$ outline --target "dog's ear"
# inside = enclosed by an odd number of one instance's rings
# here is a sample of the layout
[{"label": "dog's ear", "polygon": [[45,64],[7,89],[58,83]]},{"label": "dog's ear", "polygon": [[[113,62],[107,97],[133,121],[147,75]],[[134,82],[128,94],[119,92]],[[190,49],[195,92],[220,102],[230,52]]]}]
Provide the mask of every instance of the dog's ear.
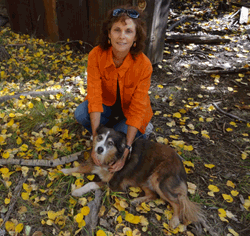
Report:
[{"label": "dog's ear", "polygon": [[123,154],[124,150],[126,146],[126,134],[121,132],[120,133],[122,134],[120,138],[117,143],[117,148],[120,153]]},{"label": "dog's ear", "polygon": [[96,130],[96,131],[99,135],[101,129],[105,127],[103,124],[100,124]]}]

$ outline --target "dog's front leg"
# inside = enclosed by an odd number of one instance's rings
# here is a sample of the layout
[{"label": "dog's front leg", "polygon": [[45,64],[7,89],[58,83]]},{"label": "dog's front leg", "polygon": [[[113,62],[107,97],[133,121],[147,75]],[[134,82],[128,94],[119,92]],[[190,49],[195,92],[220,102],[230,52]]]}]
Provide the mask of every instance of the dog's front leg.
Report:
[{"label": "dog's front leg", "polygon": [[77,167],[71,168],[65,168],[60,170],[65,174],[79,173],[83,174],[87,173],[91,173],[93,171],[94,165],[92,161],[88,160],[86,162],[81,165]]},{"label": "dog's front leg", "polygon": [[91,191],[92,190],[96,190],[103,186],[105,184],[102,182],[90,182],[86,184],[82,187],[73,191],[72,190],[72,195],[76,197],[79,197]]}]

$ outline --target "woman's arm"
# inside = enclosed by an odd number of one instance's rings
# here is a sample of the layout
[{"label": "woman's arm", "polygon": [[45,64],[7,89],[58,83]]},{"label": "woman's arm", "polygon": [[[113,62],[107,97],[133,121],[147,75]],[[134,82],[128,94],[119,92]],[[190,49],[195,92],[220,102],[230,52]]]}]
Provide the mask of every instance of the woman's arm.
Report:
[{"label": "woman's arm", "polygon": [[[129,151],[126,147],[122,158],[123,159],[118,160],[115,164],[111,165],[109,169],[110,172],[116,172],[122,169],[126,161],[128,154],[129,156]],[[138,129],[132,126],[128,126],[127,133],[127,143],[125,143],[129,146],[132,146],[133,142],[138,131]]]},{"label": "woman's arm", "polygon": [[[97,136],[96,130],[100,124],[100,120],[101,114],[100,112],[91,112],[90,114],[90,118],[92,131],[93,139]],[[93,147],[92,149],[91,156],[93,160],[96,165],[101,166],[101,164],[96,155],[96,153]]]}]

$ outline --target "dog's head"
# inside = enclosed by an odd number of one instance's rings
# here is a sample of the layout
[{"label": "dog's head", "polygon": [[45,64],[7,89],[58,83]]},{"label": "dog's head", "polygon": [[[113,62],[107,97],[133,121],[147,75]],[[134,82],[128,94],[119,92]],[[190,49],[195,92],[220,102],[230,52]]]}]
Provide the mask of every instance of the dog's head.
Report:
[{"label": "dog's head", "polygon": [[111,128],[108,128],[102,125],[100,125],[97,129],[97,136],[94,138],[93,143],[93,147],[96,153],[99,160],[103,165],[107,165],[111,163],[114,163],[123,156],[126,144],[126,136],[123,132],[118,132]]}]

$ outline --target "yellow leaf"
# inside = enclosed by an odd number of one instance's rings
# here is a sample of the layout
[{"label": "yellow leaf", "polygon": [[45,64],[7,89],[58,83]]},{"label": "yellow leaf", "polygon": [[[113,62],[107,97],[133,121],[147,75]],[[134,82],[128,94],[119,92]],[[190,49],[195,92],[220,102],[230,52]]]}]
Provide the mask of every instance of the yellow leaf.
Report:
[{"label": "yellow leaf", "polygon": [[204,166],[210,169],[214,168],[216,166],[213,164],[204,164]]},{"label": "yellow leaf", "polygon": [[233,88],[232,87],[228,87],[228,91],[233,91]]},{"label": "yellow leaf", "polygon": [[242,152],[241,157],[244,161],[247,157],[248,155],[246,152]]},{"label": "yellow leaf", "polygon": [[236,196],[240,193],[239,192],[235,190],[232,190],[231,193],[231,195],[235,197]]},{"label": "yellow leaf", "polygon": [[206,194],[210,195],[208,196],[215,197],[214,192],[211,191]]},{"label": "yellow leaf", "polygon": [[88,215],[90,211],[90,208],[88,206],[84,206],[83,208],[82,206],[81,212],[84,216]]},{"label": "yellow leaf", "polygon": [[226,184],[226,185],[230,187],[235,188],[235,185],[232,181],[228,180]]},{"label": "yellow leaf", "polygon": [[209,136],[207,131],[206,130],[202,130],[204,131],[201,131],[202,136],[205,138],[210,139],[210,136]]},{"label": "yellow leaf", "polygon": [[201,116],[199,119],[200,122],[204,122],[204,120]]},{"label": "yellow leaf", "polygon": [[27,192],[22,192],[21,196],[23,199],[24,200],[28,200],[29,198],[29,193]]},{"label": "yellow leaf", "polygon": [[219,218],[220,217],[226,217],[227,216],[226,212],[223,208],[219,208],[218,211]]},{"label": "yellow leaf", "polygon": [[122,221],[122,216],[121,215],[117,217],[116,221],[120,224]]},{"label": "yellow leaf", "polygon": [[7,124],[8,127],[10,127],[14,124],[14,120],[12,118]]},{"label": "yellow leaf", "polygon": [[155,214],[157,220],[160,221],[161,220],[161,216],[157,214]]},{"label": "yellow leaf", "polygon": [[208,188],[210,191],[215,192],[219,192],[220,191],[218,187],[214,185],[209,185]]},{"label": "yellow leaf", "polygon": [[212,122],[214,119],[215,118],[206,118],[206,122]]},{"label": "yellow leaf", "polygon": [[19,136],[16,140],[16,142],[19,146],[22,142],[22,140]]},{"label": "yellow leaf", "polygon": [[158,115],[162,113],[161,111],[157,111],[153,114],[156,115]]},{"label": "yellow leaf", "polygon": [[83,219],[83,214],[82,213],[78,213],[75,217],[75,221],[78,223],[80,223]]},{"label": "yellow leaf", "polygon": [[106,236],[106,234],[103,230],[99,230],[96,232],[96,236]]},{"label": "yellow leaf", "polygon": [[149,205],[148,205],[144,202],[140,204],[142,205],[140,206],[142,206],[144,210],[149,211],[150,211],[150,209]]},{"label": "yellow leaf", "polygon": [[8,159],[10,155],[10,153],[6,151],[2,154],[2,156],[3,158]]},{"label": "yellow leaf", "polygon": [[157,87],[162,89],[163,87],[163,85],[157,85]]},{"label": "yellow leaf", "polygon": [[178,112],[177,112],[173,114],[173,117],[180,118],[181,118],[181,114]]},{"label": "yellow leaf", "polygon": [[233,236],[239,236],[239,235],[236,231],[229,227],[228,230],[232,235],[233,233]]},{"label": "yellow leaf", "polygon": [[130,190],[137,193],[137,192],[141,192],[142,191],[140,187],[129,187]]},{"label": "yellow leaf", "polygon": [[188,145],[184,145],[184,150],[191,151],[193,150],[193,146],[192,145],[186,146]]},{"label": "yellow leaf", "polygon": [[16,115],[14,113],[10,113],[9,116],[9,117],[14,118]]},{"label": "yellow leaf", "polygon": [[186,110],[182,108],[182,109],[179,110],[180,113],[185,114],[186,112]]},{"label": "yellow leaf", "polygon": [[243,205],[245,209],[249,211],[250,205],[250,199],[245,199],[244,205]]},{"label": "yellow leaf", "polygon": [[236,123],[234,122],[230,122],[230,126],[231,125],[235,127],[237,127]]},{"label": "yellow leaf", "polygon": [[19,233],[23,230],[23,226],[24,227],[22,223],[19,223],[15,228],[15,232]]},{"label": "yellow leaf", "polygon": [[228,132],[232,132],[234,130],[231,128],[227,128],[226,131]]},{"label": "yellow leaf", "polygon": [[10,198],[5,198],[4,202],[7,206],[10,202]]},{"label": "yellow leaf", "polygon": [[134,197],[138,197],[139,194],[135,192],[129,192],[129,194],[130,196],[136,198]]},{"label": "yellow leaf", "polygon": [[28,145],[24,144],[20,147],[21,151],[23,151],[24,152],[28,150]]},{"label": "yellow leaf", "polygon": [[222,194],[222,196],[224,199],[225,200],[230,203],[233,202],[233,199],[230,195],[226,194]]},{"label": "yellow leaf", "polygon": [[137,224],[141,223],[140,222],[140,217],[138,216],[134,216],[133,214],[129,213],[128,212],[125,216],[125,220],[130,223]]},{"label": "yellow leaf", "polygon": [[190,161],[184,161],[183,164],[190,167],[194,167],[194,164]]},{"label": "yellow leaf", "polygon": [[27,103],[29,104],[27,104],[30,109],[34,107],[33,103],[29,102]]},{"label": "yellow leaf", "polygon": [[94,179],[95,175],[88,175],[87,178],[91,181]]},{"label": "yellow leaf", "polygon": [[188,186],[188,192],[191,194],[195,194],[195,190],[196,192],[197,186],[196,185],[190,182],[187,182]]},{"label": "yellow leaf", "polygon": [[78,179],[75,181],[75,185],[78,187],[79,187],[83,186],[84,180],[82,179]]},{"label": "yellow leaf", "polygon": [[8,220],[5,224],[5,227],[8,232],[11,231],[15,231],[15,224],[13,222],[9,221]]}]

